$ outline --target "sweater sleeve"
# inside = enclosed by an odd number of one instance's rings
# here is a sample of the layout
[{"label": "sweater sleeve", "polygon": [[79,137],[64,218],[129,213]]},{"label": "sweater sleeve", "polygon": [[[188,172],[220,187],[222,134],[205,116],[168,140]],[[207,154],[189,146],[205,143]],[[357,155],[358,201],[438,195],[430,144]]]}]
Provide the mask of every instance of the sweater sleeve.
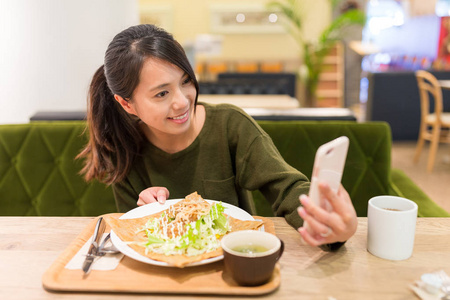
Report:
[{"label": "sweater sleeve", "polygon": [[[284,217],[292,227],[297,228],[303,226],[303,221],[298,214],[297,209],[300,205],[299,198],[300,194],[308,194],[310,185],[308,178],[303,174],[285,162],[270,138],[267,134],[262,134],[254,140],[248,150],[239,173],[239,178],[248,189],[253,190],[258,187],[263,194],[270,202],[273,210],[276,216]],[[325,251],[336,251],[346,242],[338,242],[336,243],[323,245],[319,247]]]},{"label": "sweater sleeve", "polygon": [[237,148],[237,158],[242,157],[237,166],[237,179],[240,185],[247,189],[252,190],[259,189],[268,201],[270,202],[275,215],[284,217],[289,224],[295,228],[302,226],[303,221],[298,214],[297,209],[300,205],[299,198],[300,194],[307,194],[309,190],[309,181],[306,176],[286,163],[269,136],[261,130],[260,134],[256,136],[247,149],[242,149],[239,145]]}]

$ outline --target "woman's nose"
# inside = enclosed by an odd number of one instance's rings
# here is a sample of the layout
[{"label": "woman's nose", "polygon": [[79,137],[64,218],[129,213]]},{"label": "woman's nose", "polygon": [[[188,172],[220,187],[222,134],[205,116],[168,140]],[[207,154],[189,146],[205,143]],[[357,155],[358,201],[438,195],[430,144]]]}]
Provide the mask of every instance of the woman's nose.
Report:
[{"label": "woman's nose", "polygon": [[174,109],[179,109],[187,107],[189,103],[189,96],[182,91],[184,90],[178,89],[174,96],[173,101],[173,105]]}]

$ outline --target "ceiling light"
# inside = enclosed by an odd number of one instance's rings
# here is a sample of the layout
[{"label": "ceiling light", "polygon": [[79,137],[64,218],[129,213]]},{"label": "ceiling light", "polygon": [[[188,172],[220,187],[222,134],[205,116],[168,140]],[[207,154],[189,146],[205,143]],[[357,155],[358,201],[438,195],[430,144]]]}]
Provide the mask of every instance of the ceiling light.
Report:
[{"label": "ceiling light", "polygon": [[245,20],[245,14],[241,13],[238,13],[236,16],[236,21],[239,23],[243,23]]},{"label": "ceiling light", "polygon": [[268,18],[270,23],[276,23],[278,19],[278,18],[277,14],[273,13],[271,13]]}]

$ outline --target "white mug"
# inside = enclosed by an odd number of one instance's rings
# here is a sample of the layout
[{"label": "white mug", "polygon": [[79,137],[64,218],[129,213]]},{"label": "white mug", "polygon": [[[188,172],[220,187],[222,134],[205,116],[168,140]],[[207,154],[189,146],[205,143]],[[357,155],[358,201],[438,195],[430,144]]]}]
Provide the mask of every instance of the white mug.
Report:
[{"label": "white mug", "polygon": [[370,253],[381,258],[391,260],[404,260],[409,258],[412,254],[413,250],[416,224],[418,207],[416,203],[410,200],[401,197],[391,196],[378,196],[370,199],[368,205],[368,225],[367,248]]}]

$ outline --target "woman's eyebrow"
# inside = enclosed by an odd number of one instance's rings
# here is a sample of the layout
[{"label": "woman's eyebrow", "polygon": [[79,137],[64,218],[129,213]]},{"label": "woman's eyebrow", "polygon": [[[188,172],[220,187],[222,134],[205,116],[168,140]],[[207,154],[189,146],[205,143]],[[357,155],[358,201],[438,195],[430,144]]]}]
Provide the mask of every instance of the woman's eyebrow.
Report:
[{"label": "woman's eyebrow", "polygon": [[150,89],[150,91],[152,91],[164,88],[165,87],[171,85],[168,83],[165,83],[161,84],[157,86]]},{"label": "woman's eyebrow", "polygon": [[[150,92],[152,92],[152,91],[160,89],[165,88],[165,87],[170,85],[170,83],[163,83],[159,85],[152,88],[150,88]],[[188,73],[185,72],[181,78],[182,79],[184,79],[186,77],[190,77]]]}]

